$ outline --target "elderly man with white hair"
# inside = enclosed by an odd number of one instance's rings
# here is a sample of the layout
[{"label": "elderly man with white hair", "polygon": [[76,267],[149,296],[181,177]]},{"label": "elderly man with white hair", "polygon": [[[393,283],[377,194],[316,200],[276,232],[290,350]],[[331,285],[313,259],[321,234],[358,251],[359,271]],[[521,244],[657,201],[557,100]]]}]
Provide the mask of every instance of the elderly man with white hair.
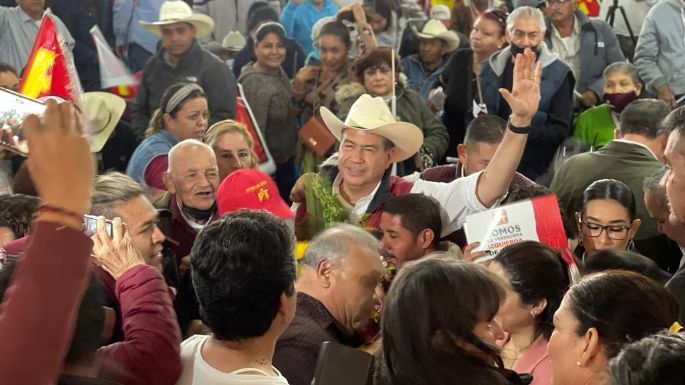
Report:
[{"label": "elderly man with white hair", "polygon": [[540,85],[541,98],[538,109],[533,118],[528,139],[518,171],[530,179],[534,180],[546,173],[559,146],[571,133],[574,80],[573,74],[569,67],[550,51],[544,42],[546,27],[543,14],[540,9],[524,6],[514,10],[507,19],[507,34],[511,44],[491,55],[489,59],[481,65],[480,82],[479,86],[487,109],[486,113],[497,115],[505,119],[509,117],[511,110],[500,94],[499,89],[511,89],[514,70],[514,57],[528,48],[535,52],[537,62],[542,63],[542,79]]},{"label": "elderly man with white hair", "polygon": [[185,266],[181,261],[188,256],[198,232],[217,216],[215,193],[220,180],[215,155],[211,147],[195,139],[189,139],[177,143],[169,152],[168,170],[162,177],[168,192],[154,202],[155,208],[170,211],[170,227],[167,222],[167,236],[173,240],[174,246],[173,251],[178,267]]}]

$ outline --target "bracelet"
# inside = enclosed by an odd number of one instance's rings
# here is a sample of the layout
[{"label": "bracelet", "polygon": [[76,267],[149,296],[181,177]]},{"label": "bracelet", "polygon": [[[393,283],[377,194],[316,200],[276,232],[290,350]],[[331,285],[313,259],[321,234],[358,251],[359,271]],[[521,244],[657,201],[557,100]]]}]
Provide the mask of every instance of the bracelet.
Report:
[{"label": "bracelet", "polygon": [[65,209],[64,208],[47,204],[43,204],[37,208],[36,213],[35,211],[34,217],[41,213],[56,213],[68,216],[79,221],[83,221],[83,215],[76,212]]},{"label": "bracelet", "polygon": [[507,124],[507,128],[513,132],[517,134],[529,134],[531,127],[530,125],[522,127],[517,127],[512,124],[510,120],[508,120]]}]

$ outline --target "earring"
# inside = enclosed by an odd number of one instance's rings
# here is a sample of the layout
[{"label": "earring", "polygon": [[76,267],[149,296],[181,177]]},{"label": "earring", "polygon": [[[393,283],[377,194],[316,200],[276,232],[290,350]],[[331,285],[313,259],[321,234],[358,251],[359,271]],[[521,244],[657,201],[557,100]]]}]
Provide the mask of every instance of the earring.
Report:
[{"label": "earring", "polygon": [[580,361],[578,361],[577,360],[576,365],[580,367],[581,366],[582,366]]}]

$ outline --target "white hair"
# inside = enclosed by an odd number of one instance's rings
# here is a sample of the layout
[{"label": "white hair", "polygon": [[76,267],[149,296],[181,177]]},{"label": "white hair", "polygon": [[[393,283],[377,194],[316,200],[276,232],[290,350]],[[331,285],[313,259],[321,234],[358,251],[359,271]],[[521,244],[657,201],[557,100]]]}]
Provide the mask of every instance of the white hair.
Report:
[{"label": "white hair", "polygon": [[178,143],[171,148],[168,153],[168,165],[167,172],[171,174],[174,155],[179,151],[187,147],[196,147],[204,148],[215,159],[215,154],[213,149],[205,143],[196,139],[187,139]]},{"label": "white hair", "polygon": [[327,260],[334,263],[339,262],[347,255],[351,247],[356,246],[369,249],[374,251],[378,250],[379,244],[377,239],[367,232],[353,225],[347,224],[340,224],[335,227],[328,229],[316,236],[309,244],[304,256],[300,262],[311,267],[316,267],[320,261]]},{"label": "white hair", "polygon": [[508,16],[507,21],[507,30],[509,34],[513,33],[514,26],[516,22],[519,18],[532,19],[537,19],[540,29],[541,33],[544,35],[546,31],[546,25],[544,15],[540,9],[527,6],[524,6],[517,8]]}]

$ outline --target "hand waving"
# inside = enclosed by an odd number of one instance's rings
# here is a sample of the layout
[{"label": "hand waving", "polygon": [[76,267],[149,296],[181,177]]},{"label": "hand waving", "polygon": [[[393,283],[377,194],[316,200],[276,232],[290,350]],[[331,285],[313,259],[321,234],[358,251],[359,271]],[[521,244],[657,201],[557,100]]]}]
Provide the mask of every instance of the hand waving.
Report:
[{"label": "hand waving", "polygon": [[512,111],[511,122],[514,126],[521,127],[528,126],[538,109],[540,98],[540,86],[542,71],[542,63],[536,61],[536,56],[530,49],[526,48],[523,54],[518,54],[515,59],[513,74],[513,83],[511,92],[503,88],[499,89],[499,92],[509,105]]}]

